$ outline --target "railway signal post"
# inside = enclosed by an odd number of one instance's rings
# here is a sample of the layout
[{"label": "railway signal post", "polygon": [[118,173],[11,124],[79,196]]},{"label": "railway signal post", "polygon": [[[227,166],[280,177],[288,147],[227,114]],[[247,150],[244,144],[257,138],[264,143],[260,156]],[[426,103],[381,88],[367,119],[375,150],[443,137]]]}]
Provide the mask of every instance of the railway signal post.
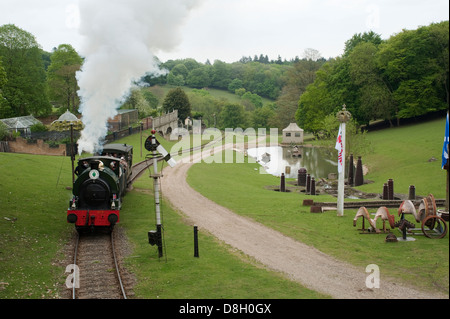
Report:
[{"label": "railway signal post", "polygon": [[151,176],[154,180],[154,196],[155,204],[156,226],[156,231],[149,231],[148,236],[150,245],[158,245],[159,258],[163,256],[162,233],[162,227],[160,206],[160,202],[159,179],[161,178],[161,174],[158,171],[158,159],[165,159],[172,168],[176,164],[175,160],[171,158],[170,154],[163,148],[157,140],[155,136],[156,131],[152,128],[151,134],[145,142],[145,148],[153,153],[149,154],[153,161],[153,173]]}]

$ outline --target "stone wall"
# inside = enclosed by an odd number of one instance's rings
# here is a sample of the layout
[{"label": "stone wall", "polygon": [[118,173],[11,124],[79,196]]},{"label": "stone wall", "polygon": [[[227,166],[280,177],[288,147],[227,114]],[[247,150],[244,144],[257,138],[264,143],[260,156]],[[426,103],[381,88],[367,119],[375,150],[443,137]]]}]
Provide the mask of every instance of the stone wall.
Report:
[{"label": "stone wall", "polygon": [[10,152],[17,153],[22,153],[40,155],[45,155],[66,156],[66,144],[61,144],[57,147],[52,147],[41,139],[39,139],[34,143],[29,143],[27,140],[20,137],[16,137],[15,141],[8,141]]}]

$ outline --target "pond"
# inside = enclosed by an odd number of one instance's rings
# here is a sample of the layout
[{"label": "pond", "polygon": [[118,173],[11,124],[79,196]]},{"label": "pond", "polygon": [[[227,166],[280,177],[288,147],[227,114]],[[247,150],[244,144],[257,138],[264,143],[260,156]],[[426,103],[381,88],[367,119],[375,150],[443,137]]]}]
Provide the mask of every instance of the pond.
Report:
[{"label": "pond", "polygon": [[[266,172],[275,176],[281,176],[281,173],[285,173],[286,178],[297,178],[299,168],[306,168],[308,174],[309,174],[316,179],[323,178],[327,178],[329,173],[333,173],[337,174],[337,154],[329,149],[321,147],[310,147],[302,146],[298,147],[298,154],[301,156],[292,156],[297,154],[294,148],[292,147],[270,146],[272,147],[261,147],[248,149],[247,152],[248,156],[255,158],[260,165],[264,168]],[[290,167],[290,172],[286,170],[286,166]]]}]

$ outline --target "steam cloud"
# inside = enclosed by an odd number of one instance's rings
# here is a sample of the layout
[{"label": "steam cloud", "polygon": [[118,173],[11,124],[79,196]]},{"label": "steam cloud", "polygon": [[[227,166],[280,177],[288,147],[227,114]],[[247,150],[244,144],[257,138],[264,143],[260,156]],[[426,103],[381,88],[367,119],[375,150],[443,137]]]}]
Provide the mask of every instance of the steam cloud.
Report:
[{"label": "steam cloud", "polygon": [[93,153],[102,149],[102,143],[107,133],[107,120],[115,116],[120,103],[128,95],[133,82],[138,81],[144,75],[150,73],[157,74],[161,73],[156,62],[154,53],[161,51],[170,51],[181,41],[179,32],[191,9],[200,4],[201,0],[171,0],[167,1],[153,0],[81,0],[79,4],[80,18],[80,26],[79,31],[84,41],[80,53],[85,59],[82,70],[76,74],[80,89],[78,93],[81,101],[80,110],[82,114],[82,120],[85,126],[78,141],[79,155],[83,152]]}]

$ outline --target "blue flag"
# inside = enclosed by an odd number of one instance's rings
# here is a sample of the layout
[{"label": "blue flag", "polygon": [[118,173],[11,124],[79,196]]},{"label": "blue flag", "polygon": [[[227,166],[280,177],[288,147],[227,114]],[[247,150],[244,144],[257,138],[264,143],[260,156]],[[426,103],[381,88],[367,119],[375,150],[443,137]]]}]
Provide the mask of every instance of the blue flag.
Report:
[{"label": "blue flag", "polygon": [[448,151],[449,137],[449,113],[447,112],[446,122],[445,131],[443,148],[442,155],[442,163],[441,168],[442,170],[444,166],[447,162],[449,157]]}]

